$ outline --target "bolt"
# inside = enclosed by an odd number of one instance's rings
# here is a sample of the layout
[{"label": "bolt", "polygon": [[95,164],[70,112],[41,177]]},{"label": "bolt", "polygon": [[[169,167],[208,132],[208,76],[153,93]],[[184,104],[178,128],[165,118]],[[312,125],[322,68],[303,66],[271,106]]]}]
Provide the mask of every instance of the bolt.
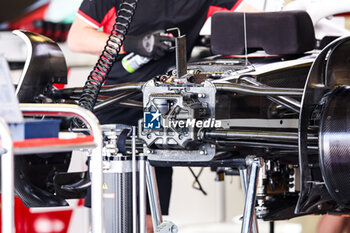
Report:
[{"label": "bolt", "polygon": [[151,134],[148,134],[147,137],[149,139],[151,139],[152,135],[151,137]]},{"label": "bolt", "polygon": [[263,158],[252,156],[247,156],[246,159],[246,163],[248,166],[252,165],[252,163],[256,162],[258,163],[258,167],[262,167],[264,163],[264,162]]},{"label": "bolt", "polygon": [[177,233],[178,231],[178,229],[176,225],[172,225],[170,228],[170,232],[173,233]]},{"label": "bolt", "polygon": [[249,166],[253,163],[255,156],[253,155],[248,155],[246,158],[246,164]]}]

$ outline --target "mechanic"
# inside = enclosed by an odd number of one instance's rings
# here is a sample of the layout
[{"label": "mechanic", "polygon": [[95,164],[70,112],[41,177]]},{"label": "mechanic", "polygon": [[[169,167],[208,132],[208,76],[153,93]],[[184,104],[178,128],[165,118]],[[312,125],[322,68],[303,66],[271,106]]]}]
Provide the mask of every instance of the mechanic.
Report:
[{"label": "mechanic", "polygon": [[[130,26],[120,54],[107,77],[105,84],[107,85],[131,82],[144,82],[158,75],[166,73],[170,68],[175,66],[175,54],[168,42],[173,41],[171,37],[162,35],[160,32],[170,28],[179,27],[181,34],[185,34],[187,39],[187,56],[189,57],[194,46],[199,37],[199,33],[208,16],[208,12],[212,13],[216,11],[225,9],[229,10],[254,11],[255,9],[242,0],[139,0],[137,6],[135,14]],[[109,34],[115,21],[116,13],[122,0],[84,0],[71,27],[68,37],[68,46],[73,51],[100,55],[103,50]],[[101,124],[112,123],[120,123],[130,125],[136,125],[138,119],[142,118],[142,111],[128,108],[115,107],[113,106],[96,113]],[[170,197],[172,168],[156,168],[157,181],[159,187],[160,201],[163,215],[167,215]],[[152,59],[136,71],[129,73],[122,65],[122,60],[125,55],[132,52]],[[147,232],[153,232],[152,223],[149,207],[147,207],[147,215],[146,220],[147,228]],[[151,44],[141,42],[148,42],[153,41]]]}]

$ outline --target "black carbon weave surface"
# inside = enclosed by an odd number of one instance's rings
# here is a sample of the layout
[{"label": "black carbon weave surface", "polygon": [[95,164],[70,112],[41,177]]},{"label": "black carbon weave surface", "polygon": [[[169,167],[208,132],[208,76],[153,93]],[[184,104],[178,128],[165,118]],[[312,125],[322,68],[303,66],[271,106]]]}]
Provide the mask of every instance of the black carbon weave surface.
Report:
[{"label": "black carbon weave surface", "polygon": [[325,105],[322,115],[319,135],[320,139],[320,164],[323,176],[327,189],[335,200],[340,204],[347,207],[350,207],[350,109],[349,105],[350,99],[350,88],[342,87],[334,91]]},{"label": "black carbon weave surface", "polygon": [[244,54],[246,45],[250,49],[263,48],[267,54],[302,54],[307,51],[314,49],[315,45],[315,38],[313,26],[311,19],[307,13],[303,11],[296,11],[247,13],[222,11],[213,14],[211,30],[211,49],[213,54],[231,55]]}]

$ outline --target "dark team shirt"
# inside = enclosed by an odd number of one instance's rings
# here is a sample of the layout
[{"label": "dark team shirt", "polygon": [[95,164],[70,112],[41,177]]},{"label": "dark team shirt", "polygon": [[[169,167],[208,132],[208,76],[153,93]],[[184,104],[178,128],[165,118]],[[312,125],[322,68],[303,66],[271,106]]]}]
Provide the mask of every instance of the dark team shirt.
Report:
[{"label": "dark team shirt", "polygon": [[[181,34],[186,34],[187,44],[187,51],[189,56],[194,46],[203,25],[208,16],[208,12],[212,12],[216,10],[227,9],[234,10],[243,0],[139,0],[134,17],[129,28],[128,35],[137,35],[156,30],[163,30],[176,27],[180,28]],[[107,78],[106,84],[116,84],[121,83],[146,81],[160,74],[164,74],[170,68],[175,66],[175,53],[168,53],[163,57],[156,61],[152,60],[133,73],[129,73],[122,67],[121,62],[122,54],[117,60]],[[78,12],[78,16],[93,27],[98,28],[103,27],[103,31],[109,33],[115,20],[116,14],[118,11],[121,0],[84,0]],[[103,123],[113,123],[116,121],[108,117],[102,115],[99,120]],[[127,122],[123,120],[119,123],[130,123],[127,118]],[[127,113],[126,109],[122,114]],[[215,7],[210,9],[211,5]]]},{"label": "dark team shirt", "polygon": [[[176,27],[180,28],[181,33],[186,35],[187,39],[187,51],[190,53],[198,37],[200,31],[207,17],[208,10],[211,6],[215,6],[230,9],[234,7],[238,0],[139,0],[133,20],[129,28],[128,35],[136,35],[155,30],[172,28]],[[116,11],[118,11],[121,0],[84,0],[79,10],[78,15],[91,25],[96,28],[102,27],[105,32],[109,33],[115,20]],[[155,72],[146,72],[143,69],[148,67],[143,67],[142,72],[146,73],[147,77],[135,73],[131,74],[123,72],[124,68],[120,67],[122,70],[114,68],[111,73],[108,83],[115,83],[141,81],[151,79],[148,75],[164,73],[170,66],[174,65],[174,54],[169,54],[166,59],[161,59],[155,62],[150,62],[148,65],[150,70]]]}]

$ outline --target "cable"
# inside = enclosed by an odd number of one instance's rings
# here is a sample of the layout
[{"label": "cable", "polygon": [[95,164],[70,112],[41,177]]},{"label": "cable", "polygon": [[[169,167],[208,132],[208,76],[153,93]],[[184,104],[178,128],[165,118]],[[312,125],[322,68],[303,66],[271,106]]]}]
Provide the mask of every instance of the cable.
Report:
[{"label": "cable", "polygon": [[119,9],[117,12],[117,17],[105,46],[98,60],[93,69],[90,73],[85,84],[81,95],[79,101],[79,106],[92,111],[97,101],[97,97],[106,78],[116,60],[117,56],[118,56],[122,46],[130,24],[133,18],[136,8],[138,0],[123,0],[119,7]]},{"label": "cable", "polygon": [[[203,166],[200,170],[197,176],[196,174],[195,174],[191,167],[188,167],[190,171],[194,177],[195,180],[194,181],[192,185],[193,188],[196,189],[200,191],[205,195],[207,195],[207,192],[203,190],[205,189],[202,188],[201,182],[200,184],[199,178],[203,171]],[[196,188],[196,183],[199,186],[197,187]]]},{"label": "cable", "polygon": [[246,12],[243,12],[243,16],[244,28],[244,39],[245,55],[245,66],[249,65],[248,64],[248,59],[247,44],[247,32],[246,17]]}]

